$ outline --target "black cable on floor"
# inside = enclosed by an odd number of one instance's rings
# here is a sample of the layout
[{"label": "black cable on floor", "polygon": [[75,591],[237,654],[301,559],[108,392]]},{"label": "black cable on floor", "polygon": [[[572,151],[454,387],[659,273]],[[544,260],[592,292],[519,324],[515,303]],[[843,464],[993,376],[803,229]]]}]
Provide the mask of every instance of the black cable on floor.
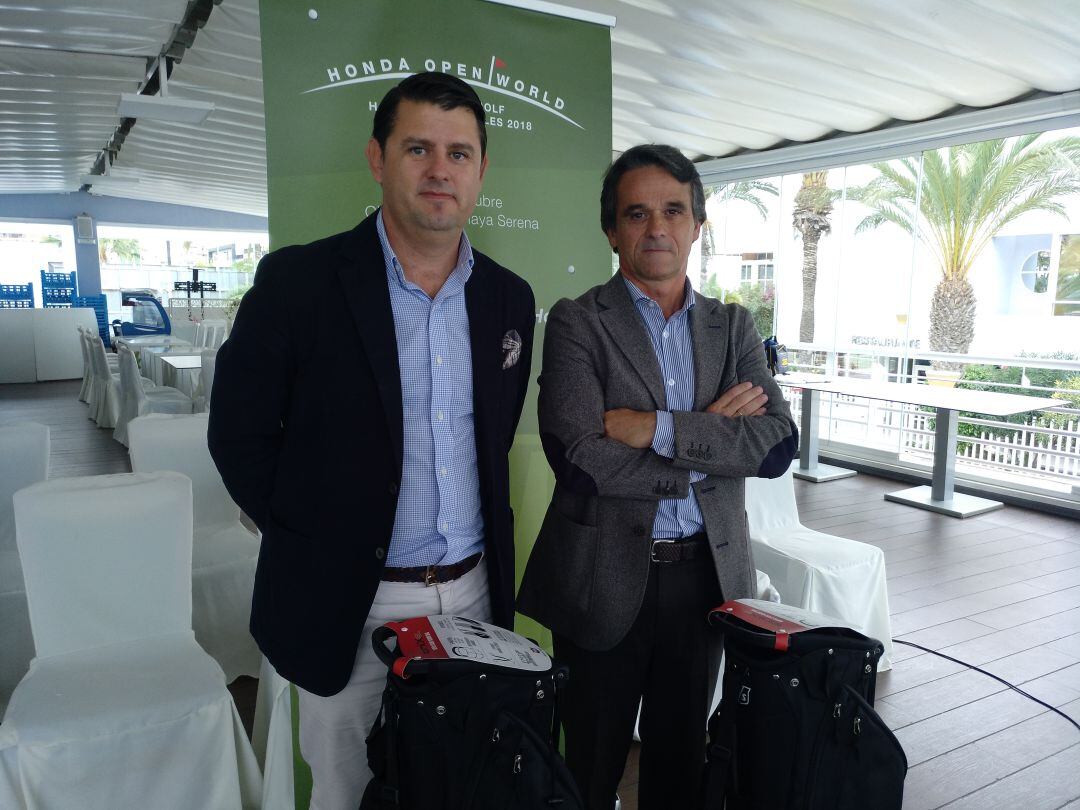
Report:
[{"label": "black cable on floor", "polygon": [[892,642],[915,648],[925,652],[933,654],[976,671],[993,679],[1064,718],[1080,731],[1080,723],[1059,709],[1039,699],[1009,682],[979,667],[940,652],[915,643],[894,638]]}]

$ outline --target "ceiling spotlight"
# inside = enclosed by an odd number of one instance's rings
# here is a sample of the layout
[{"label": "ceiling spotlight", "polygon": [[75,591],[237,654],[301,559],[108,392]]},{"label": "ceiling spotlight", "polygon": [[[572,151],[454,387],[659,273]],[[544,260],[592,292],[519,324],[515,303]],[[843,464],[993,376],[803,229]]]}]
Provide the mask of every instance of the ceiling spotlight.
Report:
[{"label": "ceiling spotlight", "polygon": [[158,59],[156,67],[159,93],[155,95],[136,93],[121,93],[117,112],[121,117],[134,118],[143,118],[180,123],[201,124],[214,109],[214,103],[183,99],[169,96],[168,91],[168,59]]},{"label": "ceiling spotlight", "polygon": [[118,177],[114,175],[101,175],[87,174],[80,176],[79,181],[80,185],[85,185],[98,186],[104,188],[112,188],[125,187],[132,185],[139,184],[141,180],[137,177]]},{"label": "ceiling spotlight", "polygon": [[142,118],[182,123],[201,124],[214,109],[213,103],[169,97],[152,96],[133,93],[122,93],[118,107],[119,116],[133,118]]}]

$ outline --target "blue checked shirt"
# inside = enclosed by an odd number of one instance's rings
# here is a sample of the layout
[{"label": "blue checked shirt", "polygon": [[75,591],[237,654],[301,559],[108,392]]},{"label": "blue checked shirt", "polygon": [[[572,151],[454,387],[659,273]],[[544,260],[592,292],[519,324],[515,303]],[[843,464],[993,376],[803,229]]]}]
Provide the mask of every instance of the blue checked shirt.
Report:
[{"label": "blue checked shirt", "polygon": [[484,528],[479,491],[474,428],[472,369],[469,326],[464,291],[475,261],[468,237],[462,234],[456,266],[433,300],[418,286],[406,280],[404,272],[388,240],[380,210],[377,219],[377,230],[383,251],[395,327],[402,397],[404,434],[402,478],[386,565],[404,567],[455,563],[483,549]]},{"label": "blue checked shirt", "polygon": [[[690,283],[686,282],[684,304],[670,319],[665,319],[660,305],[623,276],[624,281],[652,342],[663,378],[666,394],[666,410],[656,412],[657,421],[652,446],[655,453],[673,459],[675,452],[675,438],[672,411],[693,411],[694,405],[695,371],[689,311],[695,306],[695,295]],[[685,499],[661,499],[653,527],[653,538],[667,539],[687,537],[701,531],[705,525],[693,488]],[[691,470],[690,483],[704,479],[706,474]]]}]

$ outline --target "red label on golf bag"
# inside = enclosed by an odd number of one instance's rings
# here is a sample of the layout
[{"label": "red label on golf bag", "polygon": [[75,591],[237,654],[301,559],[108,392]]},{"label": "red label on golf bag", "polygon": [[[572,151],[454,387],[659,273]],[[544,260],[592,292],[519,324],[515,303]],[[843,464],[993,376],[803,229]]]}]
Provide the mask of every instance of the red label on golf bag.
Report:
[{"label": "red label on golf bag", "polygon": [[551,661],[545,652],[529,639],[500,627],[464,617],[448,615],[437,615],[410,619],[399,622],[387,622],[384,626],[394,631],[398,644],[398,657],[391,666],[395,674],[403,678],[407,678],[406,667],[410,661],[419,660],[469,661],[509,669],[545,672],[551,670]]}]

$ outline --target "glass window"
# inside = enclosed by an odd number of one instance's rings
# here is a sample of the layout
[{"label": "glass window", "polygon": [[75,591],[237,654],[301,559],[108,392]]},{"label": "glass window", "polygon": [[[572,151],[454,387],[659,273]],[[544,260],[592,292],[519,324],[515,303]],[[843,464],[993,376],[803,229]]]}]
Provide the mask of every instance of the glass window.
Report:
[{"label": "glass window", "polygon": [[698,290],[726,302],[743,304],[751,313],[761,335],[773,335],[776,296],[773,280],[760,278],[761,262],[772,262],[776,249],[779,227],[779,177],[735,182],[706,188],[707,221],[702,231],[702,253],[700,273],[690,275]]},{"label": "glass window", "polygon": [[[1061,238],[1057,277],[1055,288],[1055,300],[1053,312],[1054,316],[1080,316],[1080,234],[1063,234]],[[1080,209],[1076,218],[1072,220],[1073,224],[1080,223]],[[1074,210],[1080,208],[1079,201],[1074,201]]]},{"label": "glass window", "polygon": [[1034,293],[1046,293],[1048,289],[1048,283],[1050,267],[1050,250],[1044,250],[1035,252],[1029,255],[1020,268],[1021,279],[1026,287]]},{"label": "glass window", "polygon": [[120,310],[120,290],[145,289],[162,303],[175,326],[186,322],[229,317],[234,313],[240,297],[251,285],[258,262],[267,252],[268,239],[266,233],[185,230],[175,229],[98,225],[98,239],[102,291],[109,299],[110,319],[127,317]]},{"label": "glass window", "polygon": [[[1080,489],[1080,169],[1080,128],[955,145],[876,163],[800,172],[767,181],[777,192],[760,196],[769,233],[753,230],[755,205],[739,207],[732,195],[708,213],[721,232],[715,254],[735,261],[726,279],[728,295],[759,313],[766,298],[774,306],[773,319],[758,328],[787,345],[796,370],[885,381],[924,382],[1061,399],[1059,409],[1007,417],[960,413],[957,475],[1056,493],[1055,497],[1077,500]],[[934,413],[910,405],[831,395],[823,401],[820,434],[825,451],[874,461],[887,452],[891,464],[928,469],[935,440]],[[784,388],[796,408],[800,403],[798,389]]]}]

